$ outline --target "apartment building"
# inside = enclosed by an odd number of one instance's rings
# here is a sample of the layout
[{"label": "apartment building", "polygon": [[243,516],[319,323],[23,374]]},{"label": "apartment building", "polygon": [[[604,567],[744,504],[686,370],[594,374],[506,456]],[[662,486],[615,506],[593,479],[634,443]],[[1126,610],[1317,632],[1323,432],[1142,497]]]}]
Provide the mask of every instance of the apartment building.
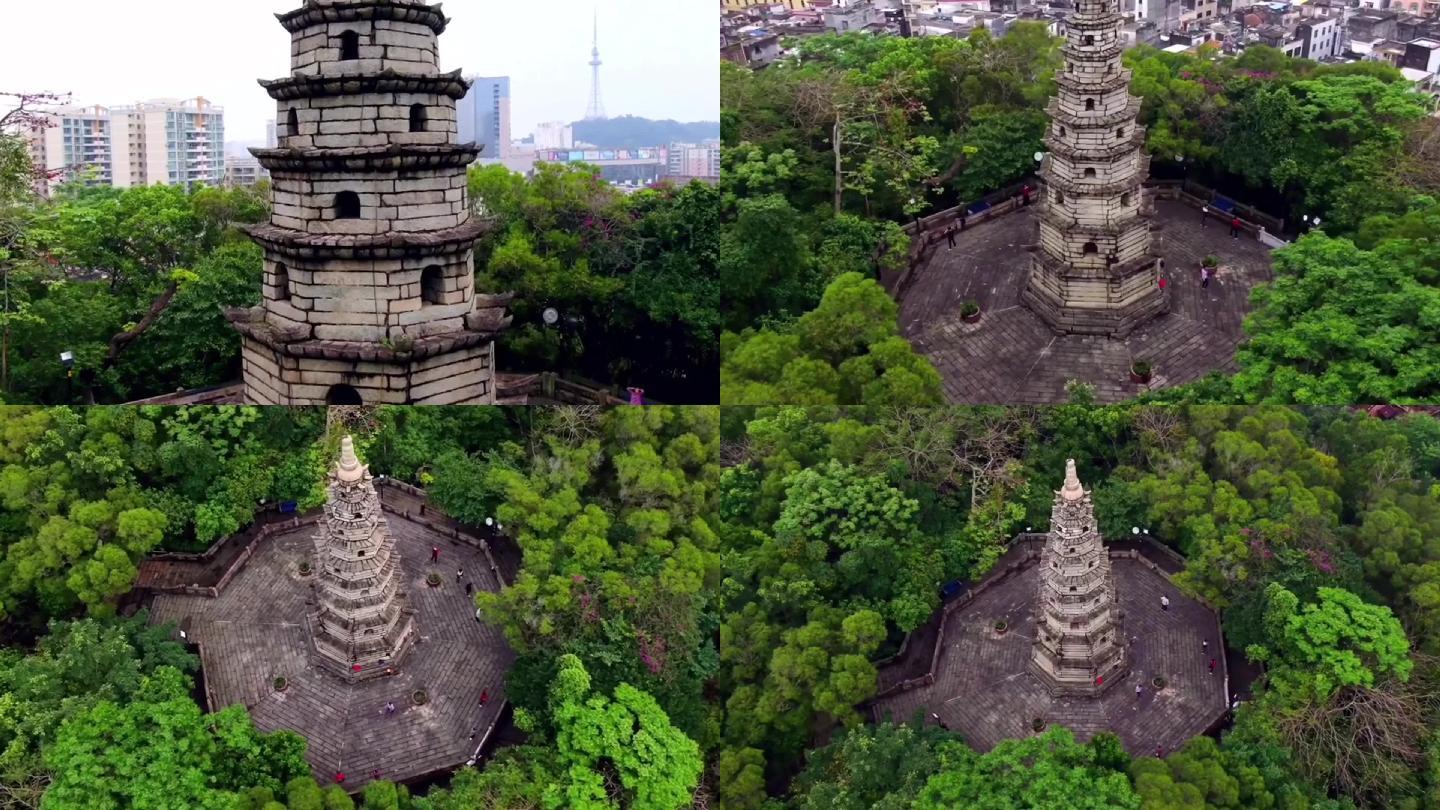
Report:
[{"label": "apartment building", "polygon": [[467,94],[457,104],[458,134],[460,143],[474,143],[484,146],[480,155],[481,159],[503,159],[510,156],[511,135],[510,80],[507,76],[495,77],[468,77],[473,83]]},{"label": "apartment building", "polygon": [[697,145],[693,144],[673,143],[668,147],[667,162],[667,175],[672,176],[710,178],[718,178],[720,173],[720,158],[721,152],[719,143],[711,141]]},{"label": "apartment building", "polygon": [[49,114],[47,126],[31,134],[31,154],[36,165],[58,173],[57,180],[42,184],[37,190],[48,196],[54,183],[75,180],[123,188],[139,185],[221,185],[225,180],[223,109],[201,98],[182,100],[159,100],[121,107],[72,107],[58,109]]}]

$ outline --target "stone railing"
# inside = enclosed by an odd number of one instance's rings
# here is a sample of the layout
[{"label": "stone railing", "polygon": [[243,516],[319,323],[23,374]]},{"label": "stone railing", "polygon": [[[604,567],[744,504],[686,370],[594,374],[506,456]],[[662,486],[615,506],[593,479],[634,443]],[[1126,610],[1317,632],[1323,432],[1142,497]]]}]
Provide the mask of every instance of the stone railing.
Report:
[{"label": "stone railing", "polygon": [[[216,598],[250,559],[263,541],[273,535],[291,532],[300,527],[317,523],[324,512],[320,507],[296,514],[282,514],[272,506],[256,514],[255,522],[243,530],[220,539],[201,553],[162,552],[149,555],[140,564],[135,588],[152,594],[165,593]],[[375,483],[383,509],[427,528],[454,541],[480,549],[498,588],[508,584],[493,556],[488,542],[473,530],[429,503],[424,490],[390,478],[376,478]]]},{"label": "stone railing", "polygon": [[541,372],[532,374],[505,374],[497,378],[496,397],[502,401],[534,398],[543,402],[582,405],[628,405],[628,400],[619,398],[610,390],[598,384],[566,379],[553,372]]},{"label": "stone railing", "polygon": [[[868,701],[873,719],[878,723],[881,718],[874,716],[874,701],[933,683],[945,642],[947,626],[952,614],[995,586],[1019,574],[1039,560],[1047,534],[1023,531],[1012,538],[1000,560],[979,582],[971,586],[941,607],[942,616],[928,671],[922,675],[900,681],[878,692]],[[1168,579],[1173,573],[1155,560],[1158,556],[1179,570],[1184,568],[1184,558],[1148,534],[1133,538],[1128,538],[1106,543],[1110,559],[1132,559]],[[1225,649],[1218,612],[1203,598],[1190,596],[1210,610],[1214,616],[1219,651]],[[877,669],[898,660],[907,647],[913,634],[907,634],[900,653],[874,662]],[[1229,676],[1227,667],[1225,684],[1227,699],[1229,694]]]}]

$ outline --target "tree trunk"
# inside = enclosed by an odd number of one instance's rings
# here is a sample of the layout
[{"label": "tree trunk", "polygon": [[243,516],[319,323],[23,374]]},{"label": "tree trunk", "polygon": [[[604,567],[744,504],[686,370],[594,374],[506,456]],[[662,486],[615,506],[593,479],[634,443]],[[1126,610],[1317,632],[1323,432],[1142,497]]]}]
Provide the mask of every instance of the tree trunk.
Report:
[{"label": "tree trunk", "polygon": [[837,112],[836,120],[832,132],[832,145],[833,149],[835,181],[834,186],[834,212],[837,216],[842,212],[843,182],[842,149],[841,144],[842,126],[840,117]]},{"label": "tree trunk", "polygon": [[150,328],[171,303],[178,290],[178,282],[172,281],[161,295],[154,300],[145,316],[133,328],[115,335],[110,339],[108,351],[101,368],[111,368],[118,360],[121,353],[134,341]]}]

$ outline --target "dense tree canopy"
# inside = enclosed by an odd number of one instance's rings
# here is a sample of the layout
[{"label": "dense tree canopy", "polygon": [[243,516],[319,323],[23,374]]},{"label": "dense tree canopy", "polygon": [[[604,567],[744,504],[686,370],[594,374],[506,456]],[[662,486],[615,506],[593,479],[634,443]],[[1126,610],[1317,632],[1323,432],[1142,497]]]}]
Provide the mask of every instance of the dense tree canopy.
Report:
[{"label": "dense tree canopy", "polygon": [[[1434,768],[1440,713],[1435,663],[1437,549],[1431,538],[1440,515],[1440,425],[1427,413],[1385,422],[1356,409],[1212,406],[1068,406],[1041,409],[768,407],[728,409],[723,421],[719,535],[726,555],[719,683],[727,709],[716,778],[727,807],[760,808],[782,796],[795,807],[1032,807],[1239,808],[1425,807],[1440,788]],[[982,576],[1018,529],[1045,526],[1066,458],[1075,458],[1109,539],[1142,525],[1189,558],[1176,584],[1220,609],[1227,644],[1265,670],[1219,743],[1202,737],[1163,758],[1130,759],[1114,740],[1077,745],[1062,728],[977,754],[948,733],[914,726],[865,726],[855,710],[877,690],[876,661],[895,652],[903,633],[933,613],[944,581]]]}]

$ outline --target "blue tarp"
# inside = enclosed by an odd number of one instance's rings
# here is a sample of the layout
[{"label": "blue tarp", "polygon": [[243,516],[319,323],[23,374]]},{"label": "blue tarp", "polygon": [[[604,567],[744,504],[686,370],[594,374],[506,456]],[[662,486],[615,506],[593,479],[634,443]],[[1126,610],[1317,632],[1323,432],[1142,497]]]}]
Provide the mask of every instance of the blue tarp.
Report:
[{"label": "blue tarp", "polygon": [[1234,201],[1224,197],[1216,196],[1210,204],[1214,209],[1229,213],[1233,213],[1237,207]]},{"label": "blue tarp", "polygon": [[971,215],[979,213],[993,206],[988,202],[980,201],[971,205],[966,209],[967,215]]},{"label": "blue tarp", "polygon": [[297,501],[286,501],[279,504],[279,511],[282,513],[293,513],[297,511]]},{"label": "blue tarp", "polygon": [[960,580],[955,580],[943,585],[941,591],[942,599],[948,600],[956,596],[964,589],[964,583]]}]

